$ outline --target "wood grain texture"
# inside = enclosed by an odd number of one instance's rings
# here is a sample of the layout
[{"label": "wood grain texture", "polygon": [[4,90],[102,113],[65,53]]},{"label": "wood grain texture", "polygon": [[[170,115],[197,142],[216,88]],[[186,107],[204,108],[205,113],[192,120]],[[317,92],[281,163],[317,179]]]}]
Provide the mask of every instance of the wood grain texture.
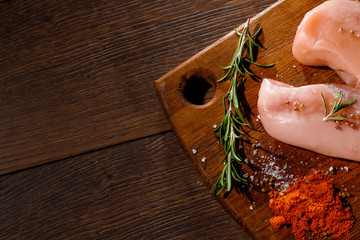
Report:
[{"label": "wood grain texture", "polygon": [[[223,116],[222,99],[228,88],[228,84],[220,84],[216,82],[224,73],[220,68],[230,61],[238,39],[233,32],[225,36],[218,41],[159,79],[155,83],[158,95],[167,116],[182,147],[208,187],[211,188],[218,178],[222,169],[220,162],[223,157],[224,152],[218,140],[213,132],[213,124],[219,124]],[[244,150],[249,162],[254,164],[256,170],[243,166],[249,178],[273,178],[276,182],[275,190],[279,190],[294,180],[294,176],[308,174],[314,169],[321,169],[326,171],[333,166],[339,173],[333,176],[336,187],[350,189],[354,196],[350,201],[355,217],[359,218],[359,181],[360,167],[359,163],[332,158],[287,145],[272,138],[265,132],[257,118],[257,106],[258,92],[261,81],[254,81],[248,80],[245,86],[246,90],[245,95],[252,112],[251,119],[254,129],[247,129],[248,138],[252,143],[244,145]],[[327,68],[315,68],[299,64],[293,57],[291,52],[292,42],[297,28],[305,13],[322,2],[313,0],[303,1],[288,0],[280,1],[271,8],[254,18],[250,26],[252,31],[260,25],[264,30],[260,38],[264,48],[259,51],[258,62],[262,64],[275,63],[275,67],[268,69],[252,68],[258,76],[271,78],[298,86],[316,83],[333,82],[342,82],[334,71]],[[254,239],[294,239],[289,230],[275,232],[269,223],[271,215],[268,205],[269,195],[252,189],[246,194],[242,194],[241,189],[235,189],[229,196],[220,195],[218,199],[229,213],[245,228]],[[214,95],[210,102],[202,105],[191,104],[183,95],[184,87],[193,76],[204,79],[213,85],[215,89]],[[359,223],[352,229],[352,239],[359,239]],[[350,167],[351,172],[344,171],[344,166]]]},{"label": "wood grain texture", "polygon": [[0,175],[9,172],[56,160],[104,147],[155,134],[170,129],[153,90],[153,81],[228,32],[247,18],[261,11],[275,0],[230,1],[113,1],[34,1],[28,2],[12,0],[0,3],[0,70],[0,100],[0,147],[7,150],[0,153]]},{"label": "wood grain texture", "polygon": [[0,222],[0,239],[244,239],[249,238],[209,193],[179,146],[172,132],[169,132],[142,139],[133,141],[77,157],[15,173],[8,174],[0,177],[0,209],[1,213]]}]

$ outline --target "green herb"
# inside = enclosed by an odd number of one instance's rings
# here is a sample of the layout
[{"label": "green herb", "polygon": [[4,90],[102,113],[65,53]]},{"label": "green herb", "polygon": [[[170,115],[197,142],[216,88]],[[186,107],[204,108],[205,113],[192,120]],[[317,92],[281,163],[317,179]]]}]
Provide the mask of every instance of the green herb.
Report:
[{"label": "green herb", "polygon": [[248,180],[243,176],[241,169],[239,171],[239,167],[244,161],[244,157],[237,152],[240,141],[243,141],[243,127],[249,125],[245,119],[244,108],[245,100],[238,97],[238,91],[245,91],[244,85],[246,80],[245,75],[247,74],[253,77],[257,76],[248,68],[252,64],[261,67],[271,67],[275,64],[266,65],[262,65],[255,62],[255,53],[259,45],[256,40],[261,31],[260,27],[253,36],[250,35],[249,27],[250,19],[248,19],[241,33],[238,30],[234,29],[235,33],[239,36],[238,44],[232,59],[230,65],[221,69],[227,70],[226,74],[218,81],[221,82],[229,79],[231,82],[228,92],[224,95],[223,99],[224,117],[221,123],[215,130],[225,151],[225,154],[221,162],[224,166],[219,178],[210,191],[211,193],[217,191],[218,195],[225,189],[230,192],[234,182],[245,184],[248,184]]},{"label": "green herb", "polygon": [[341,116],[334,116],[334,114],[347,107],[353,104],[358,100],[356,99],[354,99],[348,102],[344,103],[342,103],[343,93],[340,91],[334,91],[338,96],[339,98],[336,100],[335,101],[332,109],[330,113],[328,115],[327,112],[327,107],[325,99],[323,94],[321,92],[321,96],[324,104],[325,112],[325,114],[323,120],[326,121],[330,120],[337,121],[345,121],[346,119],[345,117]]}]

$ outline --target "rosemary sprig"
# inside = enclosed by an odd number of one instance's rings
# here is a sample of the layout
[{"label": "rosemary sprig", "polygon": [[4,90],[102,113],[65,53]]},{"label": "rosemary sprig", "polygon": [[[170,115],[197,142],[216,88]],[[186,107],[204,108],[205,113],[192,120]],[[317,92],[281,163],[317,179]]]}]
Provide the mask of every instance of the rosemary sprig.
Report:
[{"label": "rosemary sprig", "polygon": [[[215,130],[222,146],[225,150],[225,154],[221,162],[224,166],[219,178],[210,191],[211,193],[217,191],[218,195],[225,189],[230,192],[234,182],[248,184],[248,180],[243,176],[242,172],[239,168],[240,164],[244,162],[244,157],[237,152],[239,142],[244,140],[242,134],[244,134],[243,127],[250,125],[246,122],[243,110],[244,99],[238,99],[238,89],[245,91],[244,85],[246,80],[245,75],[247,74],[253,77],[256,75],[248,68],[251,64],[265,68],[273,66],[275,64],[266,65],[262,65],[255,62],[255,51],[259,44],[255,41],[261,31],[260,27],[253,36],[250,35],[249,27],[250,19],[248,19],[241,33],[236,29],[234,29],[235,33],[239,36],[239,40],[235,52],[229,65],[220,69],[227,70],[227,71],[223,77],[217,81],[221,82],[227,80],[231,81],[230,87],[223,98],[224,117],[220,125]],[[246,57],[247,52],[250,59]]]},{"label": "rosemary sprig", "polygon": [[323,120],[326,121],[330,120],[337,121],[345,121],[346,119],[345,117],[341,116],[334,116],[334,114],[347,107],[353,104],[358,100],[356,99],[354,99],[349,101],[345,103],[342,103],[343,94],[342,91],[334,91],[338,96],[339,98],[335,100],[333,107],[329,114],[327,114],[327,105],[323,94],[321,92],[321,96],[324,104],[325,112],[325,114]]}]

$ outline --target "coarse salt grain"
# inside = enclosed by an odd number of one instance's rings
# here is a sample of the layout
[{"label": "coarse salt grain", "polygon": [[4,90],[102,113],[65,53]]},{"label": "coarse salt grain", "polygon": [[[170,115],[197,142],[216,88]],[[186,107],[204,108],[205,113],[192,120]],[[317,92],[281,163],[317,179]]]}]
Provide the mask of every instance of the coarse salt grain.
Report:
[{"label": "coarse salt grain", "polygon": [[195,154],[197,153],[197,150],[196,149],[192,149],[192,153]]},{"label": "coarse salt grain", "polygon": [[285,165],[281,166],[278,165],[278,161],[279,159],[275,156],[267,156],[261,155],[263,156],[259,156],[258,161],[259,164],[263,174],[274,179],[279,180],[274,183],[274,186],[279,192],[281,194],[293,183],[294,179],[294,175],[286,173],[292,167],[286,163]]}]

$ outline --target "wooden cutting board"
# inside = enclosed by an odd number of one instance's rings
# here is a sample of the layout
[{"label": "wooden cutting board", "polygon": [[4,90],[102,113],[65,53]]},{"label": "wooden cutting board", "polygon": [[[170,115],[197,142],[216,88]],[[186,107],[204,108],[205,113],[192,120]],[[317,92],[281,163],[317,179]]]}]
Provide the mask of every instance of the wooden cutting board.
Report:
[{"label": "wooden cutting board", "polygon": [[[156,81],[155,86],[159,98],[165,113],[182,147],[205,183],[210,189],[217,180],[222,169],[220,162],[224,154],[223,150],[213,131],[214,125],[218,125],[223,117],[222,98],[229,86],[228,82],[222,83],[217,83],[217,79],[221,78],[225,72],[219,68],[228,65],[236,46],[238,39],[234,32],[230,30],[231,32]],[[251,107],[254,130],[247,130],[251,144],[244,145],[247,158],[259,169],[253,170],[244,165],[244,170],[252,180],[256,179],[273,178],[275,184],[273,188],[278,190],[292,182],[294,176],[308,174],[314,169],[327,171],[331,168],[335,169],[335,174],[331,175],[334,180],[335,186],[342,191],[348,190],[353,196],[346,200],[351,204],[356,219],[360,217],[359,184],[360,165],[355,162],[327,157],[313,152],[291,146],[273,139],[265,132],[257,118],[257,106],[258,92],[261,82],[247,79],[245,95]],[[324,1],[305,0],[301,1],[288,0],[279,1],[263,12],[251,19],[250,28],[252,32],[260,26],[264,29],[259,39],[263,46],[259,51],[257,62],[261,64],[275,63],[275,67],[266,69],[254,67],[252,69],[258,76],[270,78],[298,86],[319,83],[343,83],[333,70],[326,68],[317,68],[302,65],[295,60],[291,52],[292,43],[298,26],[307,11]],[[231,193],[225,196],[221,194],[217,198],[224,207],[235,220],[247,230],[251,237],[255,239],[293,239],[290,229],[275,232],[269,223],[271,213],[268,207],[269,195],[258,190],[242,191],[234,189]],[[359,220],[355,224],[351,232],[352,239],[359,239]],[[211,93],[213,88],[213,95],[210,101],[206,102],[207,95]],[[244,24],[237,29],[242,30]],[[270,191],[272,187],[265,187]]]}]

